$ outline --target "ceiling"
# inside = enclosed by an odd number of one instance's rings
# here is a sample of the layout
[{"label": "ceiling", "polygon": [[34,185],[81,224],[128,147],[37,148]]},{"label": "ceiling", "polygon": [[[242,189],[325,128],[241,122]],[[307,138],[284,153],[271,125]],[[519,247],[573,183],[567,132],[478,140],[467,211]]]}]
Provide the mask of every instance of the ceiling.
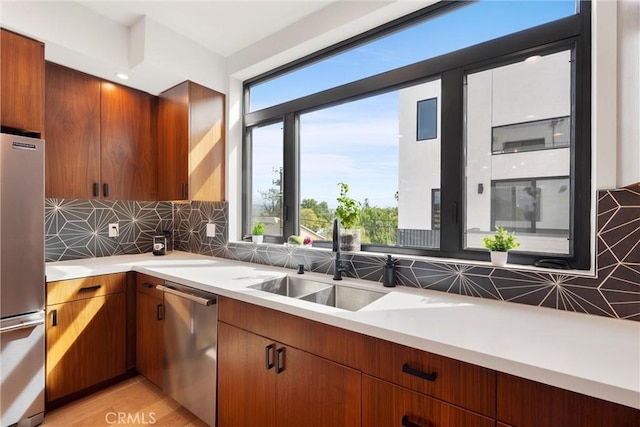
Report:
[{"label": "ceiling", "polygon": [[78,3],[126,27],[132,27],[142,16],[147,16],[215,53],[227,57],[277,32],[335,2],[337,0],[323,0],[272,1],[262,0],[251,1],[237,0],[211,0],[209,1],[82,1]]},{"label": "ceiling", "polygon": [[[240,81],[265,72],[418,9],[436,0],[281,0],[119,1],[0,0],[0,25],[45,43],[45,58],[49,61],[151,93],[157,94],[187,79],[224,93],[229,93],[231,77]],[[122,81],[115,77],[117,73],[127,73],[130,79]]]}]

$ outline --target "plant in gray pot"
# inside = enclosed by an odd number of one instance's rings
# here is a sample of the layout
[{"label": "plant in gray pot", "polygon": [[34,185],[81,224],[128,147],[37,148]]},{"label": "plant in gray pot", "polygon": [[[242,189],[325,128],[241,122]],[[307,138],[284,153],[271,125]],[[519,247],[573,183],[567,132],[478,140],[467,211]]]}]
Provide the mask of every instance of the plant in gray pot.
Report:
[{"label": "plant in gray pot", "polygon": [[484,247],[490,250],[492,264],[496,266],[506,266],[508,255],[509,250],[519,247],[520,245],[516,240],[514,232],[509,233],[504,227],[496,227],[496,233],[492,236],[487,236],[483,237],[483,243]]},{"label": "plant in gray pot", "polygon": [[340,195],[337,199],[338,205],[335,211],[335,216],[339,219],[342,230],[340,230],[340,250],[345,251],[360,251],[361,247],[361,230],[356,227],[361,209],[361,203],[353,199],[348,196],[349,186],[345,183],[339,183],[340,189]]}]

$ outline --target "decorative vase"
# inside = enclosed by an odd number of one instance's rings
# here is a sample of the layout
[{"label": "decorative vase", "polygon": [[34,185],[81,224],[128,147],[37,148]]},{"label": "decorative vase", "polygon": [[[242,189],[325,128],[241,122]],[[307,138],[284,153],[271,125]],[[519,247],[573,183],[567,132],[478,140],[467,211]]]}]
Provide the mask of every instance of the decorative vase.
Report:
[{"label": "decorative vase", "polygon": [[506,265],[508,256],[508,252],[491,251],[490,253],[491,257],[491,261],[492,265],[497,266],[503,267]]},{"label": "decorative vase", "polygon": [[252,235],[252,242],[255,243],[263,243],[263,235]]},{"label": "decorative vase", "polygon": [[340,237],[340,251],[361,251],[361,229],[345,229],[341,230]]}]

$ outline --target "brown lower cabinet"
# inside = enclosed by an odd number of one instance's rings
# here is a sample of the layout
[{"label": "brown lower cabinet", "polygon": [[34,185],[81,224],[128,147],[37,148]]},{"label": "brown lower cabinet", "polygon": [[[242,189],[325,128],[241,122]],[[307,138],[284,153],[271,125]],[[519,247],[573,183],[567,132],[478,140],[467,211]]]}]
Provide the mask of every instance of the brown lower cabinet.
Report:
[{"label": "brown lower cabinet", "polygon": [[496,424],[494,419],[477,414],[443,402],[379,379],[363,374],[362,393],[362,426],[383,427],[392,426],[415,427],[492,427]]},{"label": "brown lower cabinet", "polygon": [[136,313],[136,370],[161,389],[163,382],[163,344],[164,330],[163,326],[164,310],[163,292],[156,289],[156,285],[163,284],[163,280],[146,275],[137,273]]},{"label": "brown lower cabinet", "polygon": [[497,418],[500,426],[529,427],[551,426],[572,427],[640,427],[640,410],[551,386],[503,373],[498,373],[497,382]]},{"label": "brown lower cabinet", "polygon": [[361,426],[361,373],[355,370],[293,347],[219,321],[218,329],[218,426],[259,425],[264,427],[281,425],[328,426]]},{"label": "brown lower cabinet", "polygon": [[46,401],[50,403],[126,373],[127,368],[126,363],[126,273],[48,283],[46,318]]}]

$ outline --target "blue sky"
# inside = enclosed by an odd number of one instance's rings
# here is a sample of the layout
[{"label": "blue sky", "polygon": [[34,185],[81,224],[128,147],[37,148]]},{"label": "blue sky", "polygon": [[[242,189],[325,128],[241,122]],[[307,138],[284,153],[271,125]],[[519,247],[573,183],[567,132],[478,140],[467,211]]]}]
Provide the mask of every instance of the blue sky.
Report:
[{"label": "blue sky", "polygon": [[[572,14],[575,8],[574,1],[507,1],[485,0],[465,7],[360,47],[256,86],[251,91],[252,111],[336,86],[498,37]],[[398,97],[396,91],[374,97],[303,115],[301,119],[301,198],[313,198],[319,201],[327,201],[330,207],[335,207],[339,181],[349,183],[351,196],[361,201],[367,197],[374,206],[396,206],[394,195],[398,185]],[[254,133],[254,190],[266,190],[275,176],[272,170],[282,165],[282,139],[281,126],[274,125]]]}]

